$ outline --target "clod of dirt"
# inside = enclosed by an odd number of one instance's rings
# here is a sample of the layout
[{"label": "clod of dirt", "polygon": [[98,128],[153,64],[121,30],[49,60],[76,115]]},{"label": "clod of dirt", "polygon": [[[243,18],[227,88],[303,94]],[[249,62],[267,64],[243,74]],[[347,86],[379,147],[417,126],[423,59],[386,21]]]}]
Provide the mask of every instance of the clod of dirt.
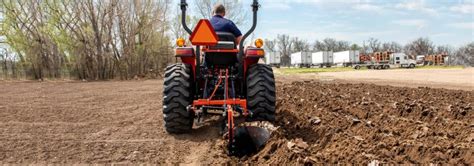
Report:
[{"label": "clod of dirt", "polygon": [[365,139],[360,136],[354,136],[354,140],[355,139],[359,141],[363,141]]},{"label": "clod of dirt", "polygon": [[318,117],[313,117],[308,121],[312,124],[317,125],[321,123],[321,119]]},{"label": "clod of dirt", "polygon": [[288,149],[289,149],[296,153],[300,153],[309,147],[309,145],[300,138],[298,138],[293,140],[292,140],[287,143],[287,145]]},{"label": "clod of dirt", "polygon": [[366,124],[368,126],[373,126],[373,125],[372,121],[367,121]]},{"label": "clod of dirt", "polygon": [[359,119],[355,118],[352,119],[352,124],[354,125],[360,123],[361,121]]},{"label": "clod of dirt", "polygon": [[381,163],[377,160],[373,160],[367,165],[370,166],[377,166]]}]

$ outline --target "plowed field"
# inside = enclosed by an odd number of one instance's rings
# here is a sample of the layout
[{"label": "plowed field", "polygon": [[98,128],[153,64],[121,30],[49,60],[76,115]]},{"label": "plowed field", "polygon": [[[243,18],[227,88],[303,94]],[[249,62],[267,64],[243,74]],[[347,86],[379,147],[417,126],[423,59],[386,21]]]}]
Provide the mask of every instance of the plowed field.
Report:
[{"label": "plowed field", "polygon": [[209,119],[204,124],[196,125],[192,133],[181,135],[170,135],[164,131],[162,117],[162,81],[152,81],[66,82],[0,82],[0,163],[171,163],[197,164],[202,163],[235,163],[239,162],[283,164],[288,163],[371,163],[474,163],[474,125],[473,118],[474,91],[435,89],[425,87],[415,88],[398,87],[360,83],[352,84],[335,81],[285,81],[277,83],[277,122],[273,125],[279,129],[274,131],[268,144],[259,153],[243,158],[228,157],[223,152],[224,141],[220,135],[216,119]]}]

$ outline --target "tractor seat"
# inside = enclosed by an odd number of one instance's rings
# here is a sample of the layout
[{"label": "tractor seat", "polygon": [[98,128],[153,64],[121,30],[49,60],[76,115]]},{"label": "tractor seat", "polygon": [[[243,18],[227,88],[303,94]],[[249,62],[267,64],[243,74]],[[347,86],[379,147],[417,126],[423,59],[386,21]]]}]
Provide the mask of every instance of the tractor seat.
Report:
[{"label": "tractor seat", "polygon": [[214,46],[210,46],[209,49],[235,49],[236,47],[235,41],[235,37],[232,33],[224,32],[216,32],[217,35],[219,39],[218,44]]},{"label": "tractor seat", "polygon": [[[238,62],[237,57],[237,52],[225,52],[228,51],[236,50],[235,37],[232,33],[224,32],[216,32],[217,35],[219,39],[217,45],[208,47],[209,52],[205,52],[205,60],[206,64],[216,66],[227,66],[232,65]],[[212,52],[212,50],[220,50],[223,52]]]}]

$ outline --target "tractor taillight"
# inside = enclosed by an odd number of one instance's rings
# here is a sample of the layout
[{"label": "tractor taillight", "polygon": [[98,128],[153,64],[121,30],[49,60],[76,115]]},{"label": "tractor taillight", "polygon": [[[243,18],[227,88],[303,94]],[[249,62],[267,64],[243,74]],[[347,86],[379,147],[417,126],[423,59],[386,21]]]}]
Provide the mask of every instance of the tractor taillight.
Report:
[{"label": "tractor taillight", "polygon": [[176,45],[179,47],[181,47],[185,46],[185,39],[181,38],[178,38],[176,41]]},{"label": "tractor taillight", "polygon": [[175,54],[177,57],[190,56],[194,56],[194,49],[191,47],[178,47],[180,48],[176,48]]},{"label": "tractor taillight", "polygon": [[263,40],[259,38],[260,39],[256,39],[254,43],[255,45],[255,47],[259,48],[263,48],[262,47],[264,43],[264,41]]},{"label": "tractor taillight", "polygon": [[263,49],[257,48],[249,48],[248,50],[247,48],[246,55],[248,57],[263,57],[265,53]]}]

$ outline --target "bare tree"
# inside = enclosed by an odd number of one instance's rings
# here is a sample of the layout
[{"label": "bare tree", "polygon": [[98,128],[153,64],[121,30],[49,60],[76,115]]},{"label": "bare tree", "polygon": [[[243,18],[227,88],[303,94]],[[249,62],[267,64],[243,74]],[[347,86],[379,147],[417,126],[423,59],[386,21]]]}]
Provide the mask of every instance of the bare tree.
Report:
[{"label": "bare tree", "polygon": [[326,48],[323,42],[322,42],[318,40],[316,40],[313,45],[312,50],[314,52],[320,51],[324,51]]},{"label": "bare tree", "polygon": [[160,71],[169,61],[171,54],[170,37],[166,35],[169,31],[168,9],[171,0],[144,0],[140,1],[112,0],[97,1],[93,0],[74,0],[70,1],[50,0],[45,1],[41,0],[23,1],[6,0],[1,2],[3,17],[2,22],[3,26],[2,33],[6,38],[7,43],[16,53],[19,63],[29,75],[36,79],[51,78],[57,78],[67,74],[71,75],[80,79],[111,79],[118,75],[123,79],[128,79],[135,76],[156,75],[156,71]]},{"label": "bare tree", "polygon": [[334,51],[337,47],[337,40],[336,40],[332,38],[327,38],[323,40],[323,41],[325,47],[323,51]]},{"label": "bare tree", "polygon": [[297,37],[296,37],[292,39],[293,46],[292,48],[292,52],[309,51],[310,51],[310,45],[306,40],[302,40]]},{"label": "bare tree", "polygon": [[381,50],[384,51],[400,52],[404,51],[403,50],[403,47],[401,45],[396,42],[385,42],[387,43],[383,43],[382,46]]},{"label": "bare tree", "polygon": [[407,44],[406,44],[404,49],[406,54],[414,56],[415,55],[420,55],[433,54],[434,52],[434,46],[432,42],[427,38],[419,38],[415,40]]},{"label": "bare tree", "polygon": [[277,50],[276,46],[276,42],[277,43],[275,39],[271,40],[267,39],[265,39],[264,49],[268,52],[275,52]]},{"label": "bare tree", "polygon": [[469,66],[474,66],[474,42],[472,42],[468,44],[459,48],[455,53],[452,60],[454,64]]},{"label": "bare tree", "polygon": [[327,38],[321,41],[318,40],[313,44],[312,49],[314,51],[334,51],[336,52],[343,51],[351,49],[349,42],[345,41],[339,41],[335,39],[331,38]]},{"label": "bare tree", "polygon": [[437,46],[436,47],[434,53],[439,54],[453,55],[455,53],[455,49],[452,46],[448,45],[439,45]]},{"label": "bare tree", "polygon": [[376,52],[381,51],[381,42],[377,39],[373,38],[369,38],[367,42],[368,45],[367,46],[369,50],[369,52]]},{"label": "bare tree", "polygon": [[240,26],[244,24],[249,16],[248,12],[244,9],[242,4],[242,0],[196,0],[195,3],[195,9],[197,12],[199,17],[202,18],[209,18],[214,15],[213,6],[219,3],[223,4],[225,6],[226,10],[226,17],[231,20],[237,25]]},{"label": "bare tree", "polygon": [[291,40],[290,39],[289,35],[283,34],[279,35],[277,35],[277,40],[276,38],[278,48],[281,54],[281,60],[282,66],[286,66],[290,65],[290,57],[292,45],[293,44]]},{"label": "bare tree", "polygon": [[336,43],[336,47],[334,49],[335,52],[344,51],[348,50],[350,49],[350,45],[349,42],[345,41],[337,41]]},{"label": "bare tree", "polygon": [[366,54],[372,53],[371,52],[371,50],[369,50],[369,46],[367,45],[366,41],[363,41],[363,43],[361,49],[361,53]]}]

